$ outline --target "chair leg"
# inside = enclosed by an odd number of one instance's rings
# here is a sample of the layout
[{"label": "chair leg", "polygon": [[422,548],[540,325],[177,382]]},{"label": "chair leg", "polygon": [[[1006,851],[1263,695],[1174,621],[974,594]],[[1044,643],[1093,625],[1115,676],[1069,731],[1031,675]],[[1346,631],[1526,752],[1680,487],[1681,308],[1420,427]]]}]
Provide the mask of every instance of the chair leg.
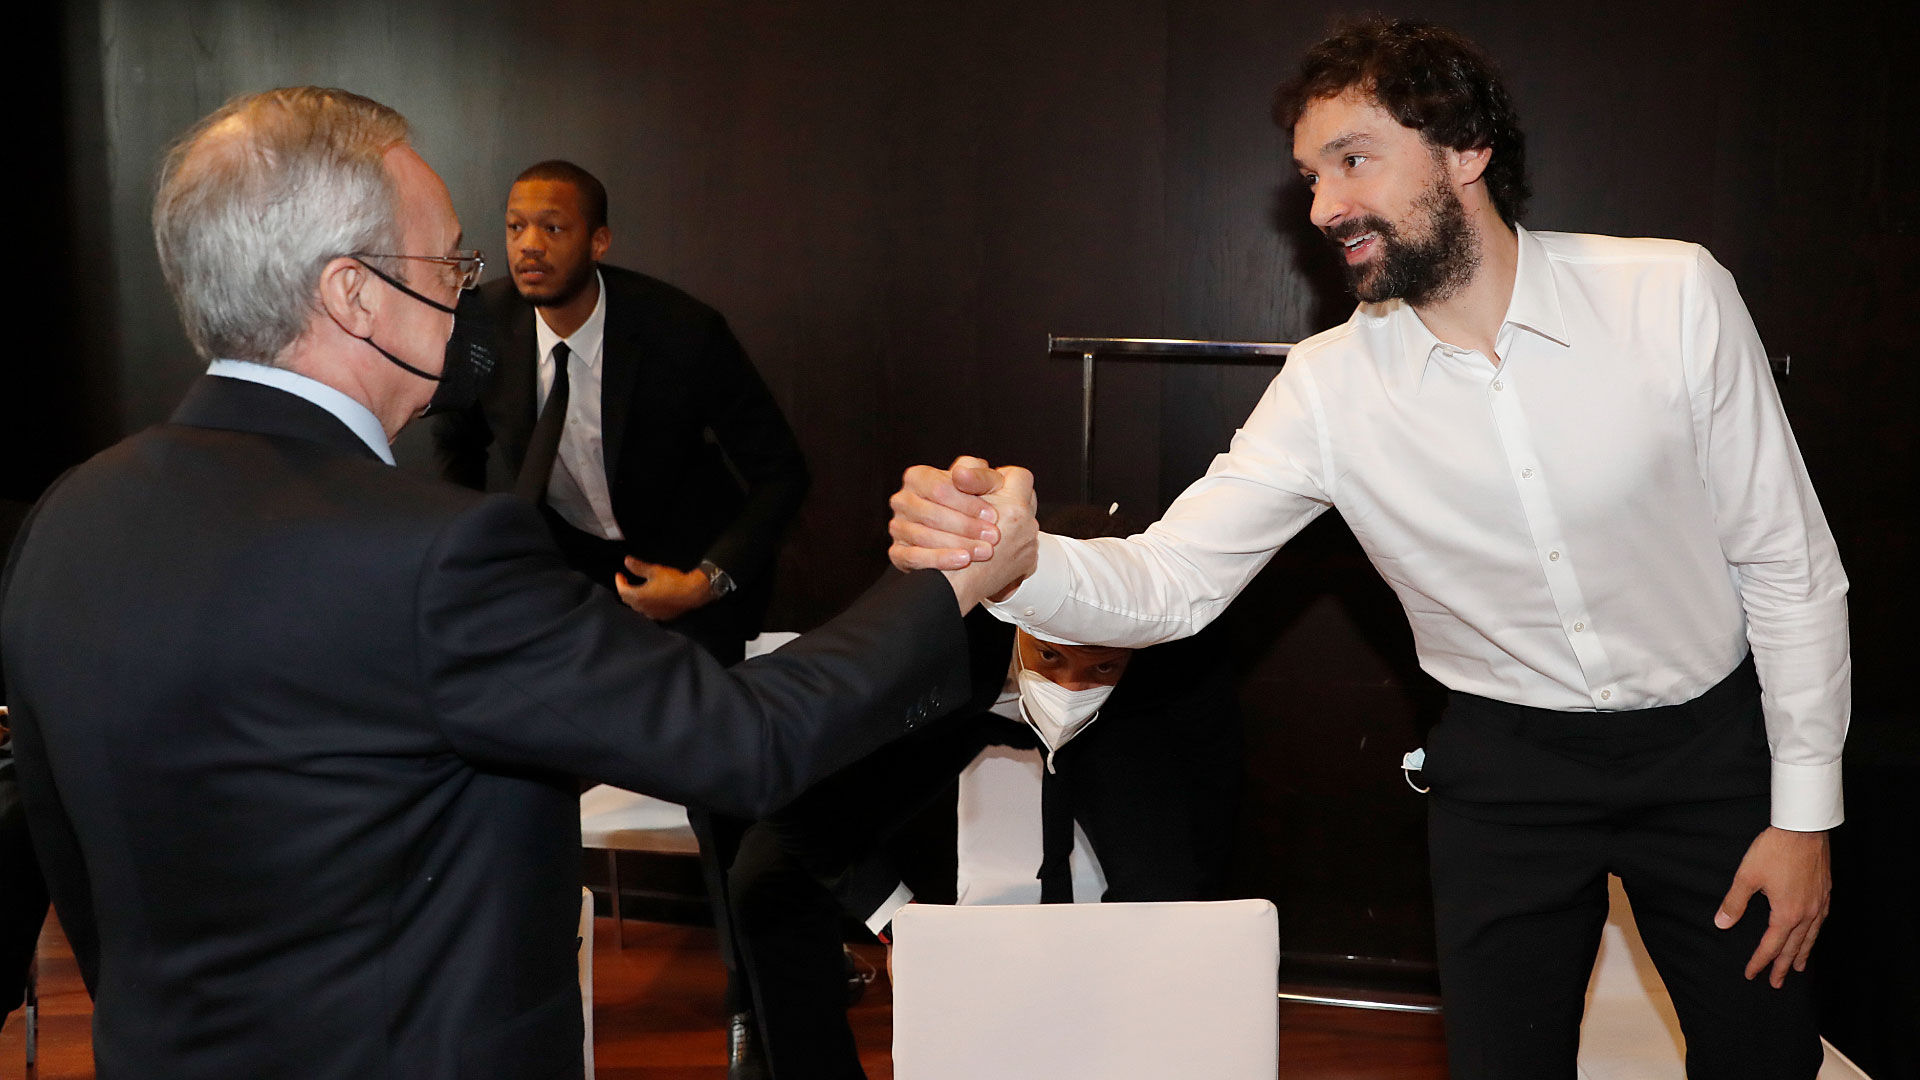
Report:
[{"label": "chair leg", "polygon": [[624,924],[621,912],[621,896],[617,856],[617,851],[609,848],[607,852],[611,898],[610,903],[612,915],[616,924],[616,942],[619,949],[624,950]]},{"label": "chair leg", "polygon": [[37,1059],[37,1023],[38,1017],[37,982],[38,960],[37,953],[30,961],[27,973],[23,1009],[25,1065],[30,1069],[34,1067]]}]

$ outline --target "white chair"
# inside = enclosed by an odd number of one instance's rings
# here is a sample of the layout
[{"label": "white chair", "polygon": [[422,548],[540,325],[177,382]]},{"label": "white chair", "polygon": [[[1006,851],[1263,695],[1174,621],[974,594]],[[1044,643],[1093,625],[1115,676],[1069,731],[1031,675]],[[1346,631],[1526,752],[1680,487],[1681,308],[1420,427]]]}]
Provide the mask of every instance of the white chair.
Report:
[{"label": "white chair", "polygon": [[[1646,951],[1618,877],[1610,878],[1611,910],[1589,987],[1578,1061],[1579,1080],[1684,1080],[1684,1041],[1671,1000]],[[1825,1059],[1817,1080],[1868,1080],[1866,1074],[1824,1040]]]},{"label": "white chair", "polygon": [[582,846],[588,849],[604,849],[607,853],[612,915],[616,923],[616,937],[619,947],[624,948],[624,928],[621,912],[621,894],[617,857],[618,851],[639,851],[680,854],[698,854],[698,844],[683,806],[608,785],[598,785],[580,795]]},{"label": "white chair", "polygon": [[1274,907],[1263,899],[1211,903],[1136,903],[976,906],[909,905],[894,915],[894,1074],[898,1080],[1019,1080],[1141,1080],[1188,1076],[1220,1080],[1273,1080],[1278,1070],[1277,921]]},{"label": "white chair", "polygon": [[[616,925],[617,947],[625,948],[617,854],[620,850],[672,854],[698,854],[699,848],[684,806],[604,784],[588,789],[580,796],[582,845],[586,849],[604,849],[607,853],[611,913]],[[746,658],[774,651],[799,636],[796,632],[768,631],[745,643]]]}]

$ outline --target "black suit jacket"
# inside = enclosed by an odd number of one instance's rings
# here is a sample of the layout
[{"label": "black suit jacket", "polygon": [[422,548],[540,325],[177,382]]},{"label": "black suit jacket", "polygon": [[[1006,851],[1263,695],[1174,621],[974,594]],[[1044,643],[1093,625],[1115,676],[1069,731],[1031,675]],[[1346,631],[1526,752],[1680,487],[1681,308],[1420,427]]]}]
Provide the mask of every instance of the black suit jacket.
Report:
[{"label": "black suit jacket", "polygon": [[938,575],[891,575],[839,619],[776,654],[727,670],[683,638],[661,630],[564,566],[539,515],[523,499],[481,495],[384,465],[335,418],[296,396],[247,382],[207,377],[194,386],[171,422],[127,440],[65,476],[36,507],[0,593],[0,631],[28,816],[62,919],[97,920],[99,948],[79,957],[96,997],[93,1032],[100,1078],[579,1077],[581,1025],[574,964],[580,869],[576,775],[742,815],[760,815],[965,693],[965,639],[950,590]]},{"label": "black suit jacket", "polygon": [[[737,593],[690,614],[677,629],[705,638],[744,640],[757,633],[770,591],[771,571],[782,533],[804,498],[810,480],[795,435],[720,313],[665,282],[618,267],[600,266],[607,298],[601,393],[604,455],[613,514],[626,539],[627,554],[685,570],[708,558],[735,578]],[[505,277],[482,286],[503,342],[501,365],[479,406],[440,418],[434,430],[437,456],[445,478],[480,491],[512,491],[536,420],[537,366],[536,312]],[[601,585],[611,585],[611,567],[578,566]]]}]

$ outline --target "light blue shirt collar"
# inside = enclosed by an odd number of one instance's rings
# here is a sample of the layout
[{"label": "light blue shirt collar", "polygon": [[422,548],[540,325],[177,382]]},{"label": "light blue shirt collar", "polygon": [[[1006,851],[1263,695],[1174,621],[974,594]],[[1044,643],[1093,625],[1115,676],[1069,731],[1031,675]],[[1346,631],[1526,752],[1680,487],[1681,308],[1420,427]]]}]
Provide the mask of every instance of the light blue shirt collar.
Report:
[{"label": "light blue shirt collar", "polygon": [[251,362],[217,358],[208,365],[207,374],[252,382],[276,388],[298,396],[325,410],[343,423],[388,465],[395,464],[390,444],[378,419],[364,405],[338,390],[321,382],[287,369]]}]

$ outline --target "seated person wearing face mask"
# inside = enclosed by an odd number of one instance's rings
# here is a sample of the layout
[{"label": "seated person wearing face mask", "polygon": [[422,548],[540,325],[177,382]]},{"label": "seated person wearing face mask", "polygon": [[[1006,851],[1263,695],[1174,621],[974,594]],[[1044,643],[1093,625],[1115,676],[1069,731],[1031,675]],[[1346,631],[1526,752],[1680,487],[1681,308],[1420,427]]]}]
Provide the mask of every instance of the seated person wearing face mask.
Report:
[{"label": "seated person wearing face mask", "polygon": [[[777,901],[806,878],[830,888],[843,911],[883,936],[895,910],[916,896],[902,878],[906,865],[955,865],[954,896],[963,904],[1194,900],[1220,897],[1241,776],[1240,729],[1232,678],[1210,634],[1138,651],[1046,642],[982,614],[968,620],[975,691],[972,705],[838,773],[750,832],[730,876],[734,918],[757,993],[756,1014],[771,1074],[780,1078],[863,1077],[844,1013],[846,979],[840,948],[842,926]],[[952,862],[907,848],[895,835],[938,801],[950,806],[958,777],[957,843]],[[1102,507],[1072,507],[1042,519],[1045,531],[1080,537],[1128,534],[1129,523]],[[936,878],[918,881],[927,900],[946,900],[945,885]]]}]

